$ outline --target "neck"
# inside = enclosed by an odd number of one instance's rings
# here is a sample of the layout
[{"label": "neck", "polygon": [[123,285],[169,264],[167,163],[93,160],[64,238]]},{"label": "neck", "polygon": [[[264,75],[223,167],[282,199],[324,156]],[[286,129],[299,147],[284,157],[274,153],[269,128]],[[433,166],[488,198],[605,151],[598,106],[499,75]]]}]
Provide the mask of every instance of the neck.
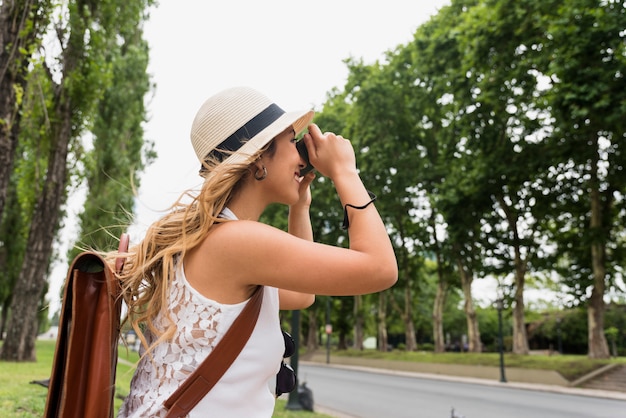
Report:
[{"label": "neck", "polygon": [[269,204],[263,197],[263,194],[260,187],[255,187],[255,184],[245,183],[237,193],[236,195],[232,197],[227,206],[240,220],[247,220],[258,221],[263,212]]}]

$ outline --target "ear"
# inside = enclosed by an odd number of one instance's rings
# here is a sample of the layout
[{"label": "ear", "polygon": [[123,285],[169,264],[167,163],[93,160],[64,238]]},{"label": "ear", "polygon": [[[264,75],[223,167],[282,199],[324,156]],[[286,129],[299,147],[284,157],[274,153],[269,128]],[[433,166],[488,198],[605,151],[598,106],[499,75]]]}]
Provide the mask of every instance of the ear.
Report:
[{"label": "ear", "polygon": [[251,169],[255,170],[253,172],[253,173],[257,171],[262,171],[264,167],[262,157],[261,157],[255,161],[251,166]]}]

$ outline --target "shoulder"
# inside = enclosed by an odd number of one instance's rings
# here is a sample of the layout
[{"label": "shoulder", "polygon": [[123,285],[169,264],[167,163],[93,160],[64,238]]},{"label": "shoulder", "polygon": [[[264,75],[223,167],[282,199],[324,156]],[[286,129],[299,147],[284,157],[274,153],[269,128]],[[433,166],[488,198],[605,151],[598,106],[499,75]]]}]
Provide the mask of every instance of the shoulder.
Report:
[{"label": "shoulder", "polygon": [[214,242],[212,243],[222,246],[227,243],[232,244],[236,244],[236,248],[224,248],[227,250],[235,250],[238,248],[245,247],[256,242],[269,239],[273,241],[288,238],[290,235],[284,231],[269,225],[254,221],[242,220],[230,221],[215,226],[211,232],[207,237],[207,241]]},{"label": "shoulder", "polygon": [[267,262],[272,262],[284,255],[287,248],[299,245],[299,239],[275,227],[254,221],[238,220],[223,223],[214,227],[207,237],[202,245],[202,253],[210,254],[217,264],[228,270],[233,269],[233,274],[240,274],[244,275],[250,272],[246,267],[250,266],[250,269],[260,269],[267,265]]},{"label": "shoulder", "polygon": [[270,266],[275,265],[279,252],[275,250],[281,240],[288,234],[278,229],[258,222],[237,220],[222,223],[213,227],[200,245],[186,253],[184,261],[185,275],[190,284],[203,295],[222,303],[237,303],[247,299],[250,295],[253,285],[262,284],[268,284],[263,279],[270,270]]}]

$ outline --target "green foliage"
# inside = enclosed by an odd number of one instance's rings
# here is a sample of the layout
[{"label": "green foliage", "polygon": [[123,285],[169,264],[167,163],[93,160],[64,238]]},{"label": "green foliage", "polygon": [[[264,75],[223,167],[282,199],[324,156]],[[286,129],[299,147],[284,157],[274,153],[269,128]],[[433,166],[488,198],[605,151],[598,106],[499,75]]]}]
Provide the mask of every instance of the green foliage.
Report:
[{"label": "green foliage", "polygon": [[[84,209],[79,218],[81,233],[79,244],[70,250],[69,260],[86,248],[95,248],[99,250],[111,250],[117,247],[117,239],[132,221],[135,192],[139,184],[136,174],[154,158],[150,143],[144,140],[143,124],[146,120],[145,97],[151,87],[147,70],[149,52],[147,43],[143,40],[141,28],[138,24],[144,9],[137,9],[138,2],[127,2],[122,13],[126,20],[115,20],[122,24],[113,46],[107,49],[106,62],[111,71],[111,80],[98,102],[91,131],[93,138],[93,149],[83,155],[82,159],[88,190]],[[109,19],[110,10],[106,9],[105,18]]]},{"label": "green foliage", "polygon": [[[421,283],[420,256],[436,261],[437,280],[444,285],[458,286],[460,273],[465,270],[472,277],[495,275],[508,285],[518,325],[525,322],[522,295],[526,278],[559,273],[575,304],[585,304],[592,286],[603,294],[604,288],[592,279],[606,270],[607,284],[615,288],[624,260],[623,239],[625,209],[624,160],[626,68],[625,47],[626,8],[622,3],[587,0],[551,1],[455,0],[417,30],[412,41],[387,53],[386,62],[367,65],[356,59],[348,60],[349,77],[343,91],[334,91],[320,116],[353,140],[364,182],[379,194],[377,206],[385,219],[395,246],[401,278],[390,294],[402,313],[411,302],[416,323],[429,321],[428,311],[403,295],[429,290],[432,299],[433,282]],[[446,312],[445,328],[463,331],[462,317]],[[596,200],[600,221],[593,227],[588,201]],[[391,314],[389,330],[402,329],[401,315]],[[572,338],[571,344],[577,348],[582,342]],[[490,325],[480,327],[491,336]],[[599,249],[592,258],[592,245]]]},{"label": "green foliage", "polygon": [[[376,204],[388,228],[399,261],[399,284],[385,293],[388,306],[378,307],[378,295],[363,297],[366,334],[375,334],[378,309],[385,309],[389,336],[401,344],[409,324],[415,328],[416,341],[424,345],[433,342],[433,303],[438,285],[448,290],[442,306],[444,333],[457,342],[467,332],[460,279],[463,272],[473,279],[494,275],[502,282],[521,323],[533,324],[531,344],[555,346],[556,315],[523,314],[521,293],[529,277],[559,277],[553,287],[570,294],[557,307],[579,307],[558,314],[565,351],[585,353],[588,339],[585,312],[593,288],[604,294],[604,284],[623,298],[620,286],[625,258],[626,190],[624,141],[626,137],[626,6],[621,2],[588,0],[454,0],[418,29],[410,42],[386,53],[385,60],[369,64],[357,59],[346,59],[349,75],[345,86],[332,90],[315,120],[321,127],[349,137],[356,150],[358,167],[366,186],[379,196]],[[117,236],[131,220],[137,176],[154,156],[142,130],[145,114],[143,98],[151,87],[146,71],[149,52],[140,27],[152,0],[123,1],[69,2],[66,10],[56,9],[55,22],[63,51],[48,63],[32,60],[25,88],[14,90],[22,111],[20,143],[0,234],[0,259],[7,267],[0,283],[0,293],[5,304],[18,272],[35,204],[43,189],[48,161],[64,105],[71,106],[70,185],[87,184],[88,190],[78,247],[114,248]],[[346,247],[347,235],[339,228],[343,212],[331,183],[319,175],[312,184],[311,218],[316,241]],[[355,320],[354,298],[333,298],[331,316],[339,345],[348,346]],[[498,314],[492,307],[476,310],[483,346],[495,350]],[[612,308],[607,309],[603,330],[623,348],[626,325]],[[272,206],[262,220],[286,230],[287,209]],[[506,339],[511,340],[512,313],[504,313]],[[37,42],[21,46],[23,56],[31,55]],[[324,309],[316,306],[317,324],[323,324]],[[36,30],[35,22],[29,22],[23,31]]]},{"label": "green foliage", "polygon": [[[580,302],[586,300],[585,290],[593,281],[592,259],[589,248],[593,242],[605,246],[608,283],[612,283],[616,266],[623,264],[624,254],[617,242],[622,233],[615,225],[623,225],[624,213],[619,202],[623,202],[625,154],[621,148],[626,129],[623,112],[626,107],[624,72],[626,68],[624,57],[624,27],[626,20],[626,7],[616,2],[602,2],[573,0],[555,4],[541,16],[547,35],[542,44],[543,53],[535,59],[550,78],[550,86],[545,95],[554,117],[554,128],[558,135],[549,139],[549,152],[559,159],[544,178],[552,203],[548,217],[552,233],[559,244],[559,271],[563,277],[563,281]],[[599,225],[591,227],[589,205],[585,196],[595,191],[599,194],[601,220]]]},{"label": "green foliage", "polygon": [[[85,157],[83,142],[87,131],[103,140],[105,126],[116,139],[107,144],[126,150],[127,158],[121,158],[122,152],[117,152],[117,160],[128,168],[126,194],[110,193],[103,200],[114,199],[132,213],[131,174],[143,167],[141,151],[143,141],[141,124],[145,119],[143,99],[150,86],[146,74],[148,49],[142,38],[141,23],[146,16],[144,10],[152,4],[151,0],[132,1],[108,0],[99,2],[35,3],[31,13],[23,15],[33,20],[20,32],[23,37],[35,24],[35,20],[47,19],[48,11],[53,23],[45,28],[54,32],[54,36],[38,32],[38,42],[47,36],[50,40],[38,56],[46,58],[30,62],[24,92],[19,129],[15,129],[20,141],[11,184],[22,212],[21,224],[29,231],[26,240],[1,238],[5,244],[16,247],[5,251],[19,256],[13,262],[22,266],[14,289],[11,285],[13,315],[9,317],[7,337],[2,354],[4,358],[33,358],[34,342],[37,317],[37,300],[47,291],[46,278],[49,264],[53,256],[54,239],[64,216],[63,208],[71,180],[80,183],[80,169],[100,157]],[[117,118],[103,111],[108,104],[116,106]],[[30,258],[20,257],[19,250],[31,246]],[[107,191],[99,189],[93,192],[102,197]],[[119,90],[116,94],[110,93],[116,82]],[[3,306],[3,316],[7,316],[6,302]],[[29,48],[23,48],[22,52],[28,54]]]},{"label": "green foliage", "polygon": [[[587,350],[587,333],[588,335],[586,312],[584,308],[579,307],[568,310],[542,313],[534,320],[529,322],[529,340],[532,349],[545,350],[551,349],[555,351],[559,349],[559,333],[561,340],[561,346],[564,354],[585,354]],[[605,322],[605,332],[610,343],[614,341],[616,350],[618,355],[624,355],[624,344],[626,340],[626,334],[622,331],[626,329],[626,305],[609,304],[606,309]]]}]

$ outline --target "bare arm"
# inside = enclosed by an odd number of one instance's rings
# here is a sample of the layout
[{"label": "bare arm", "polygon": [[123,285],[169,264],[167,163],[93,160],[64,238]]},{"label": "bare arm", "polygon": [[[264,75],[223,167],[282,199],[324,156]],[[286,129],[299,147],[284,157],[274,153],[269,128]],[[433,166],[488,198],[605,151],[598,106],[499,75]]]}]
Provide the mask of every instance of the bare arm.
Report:
[{"label": "bare arm", "polygon": [[[225,233],[224,241],[232,241],[232,245],[222,247],[240,249],[235,255],[245,254],[248,262],[231,271],[237,280],[249,281],[251,277],[258,283],[290,291],[308,294],[337,295],[351,295],[371,293],[387,289],[397,281],[397,266],[394,252],[383,222],[373,203],[364,209],[348,209],[350,224],[348,232],[350,245],[348,249],[316,243],[303,239],[255,222],[243,222],[229,223],[218,229],[220,234]],[[349,141],[332,133],[322,134],[317,125],[310,125],[308,134],[304,136],[311,161],[318,171],[333,181],[342,205],[349,203],[360,207],[371,199],[357,172],[354,151]],[[296,232],[304,238],[310,229],[307,209],[305,219],[303,212],[292,209],[290,216],[290,232]],[[228,260],[228,254],[224,254],[219,260]]]},{"label": "bare arm", "polygon": [[[288,225],[288,232],[292,235],[311,242],[313,241],[313,236],[309,210],[311,201],[310,185],[316,174],[310,172],[303,179],[300,186],[300,200],[297,204],[290,206],[289,210]],[[280,309],[285,310],[303,309],[312,305],[315,300],[315,294],[303,293],[285,289],[279,289]]]},{"label": "bare arm", "polygon": [[[345,248],[313,242],[309,213],[310,197],[307,184],[303,182],[300,200],[290,207],[289,233],[255,221],[242,220],[214,226],[206,240],[186,256],[189,260],[185,267],[198,290],[224,303],[236,303],[246,299],[254,285],[265,285],[280,288],[280,309],[301,309],[313,303],[315,294],[326,295],[354,295],[378,292],[390,287],[397,281],[397,266],[394,252],[386,230],[374,204],[362,209],[348,209],[349,221],[349,248]],[[310,125],[309,133],[304,136],[311,161],[318,171],[333,181],[342,205],[349,204],[360,206],[368,202],[370,198],[358,174],[352,145],[345,139],[332,133],[322,134],[316,125]],[[210,280],[203,280],[207,272],[212,272]]]}]

